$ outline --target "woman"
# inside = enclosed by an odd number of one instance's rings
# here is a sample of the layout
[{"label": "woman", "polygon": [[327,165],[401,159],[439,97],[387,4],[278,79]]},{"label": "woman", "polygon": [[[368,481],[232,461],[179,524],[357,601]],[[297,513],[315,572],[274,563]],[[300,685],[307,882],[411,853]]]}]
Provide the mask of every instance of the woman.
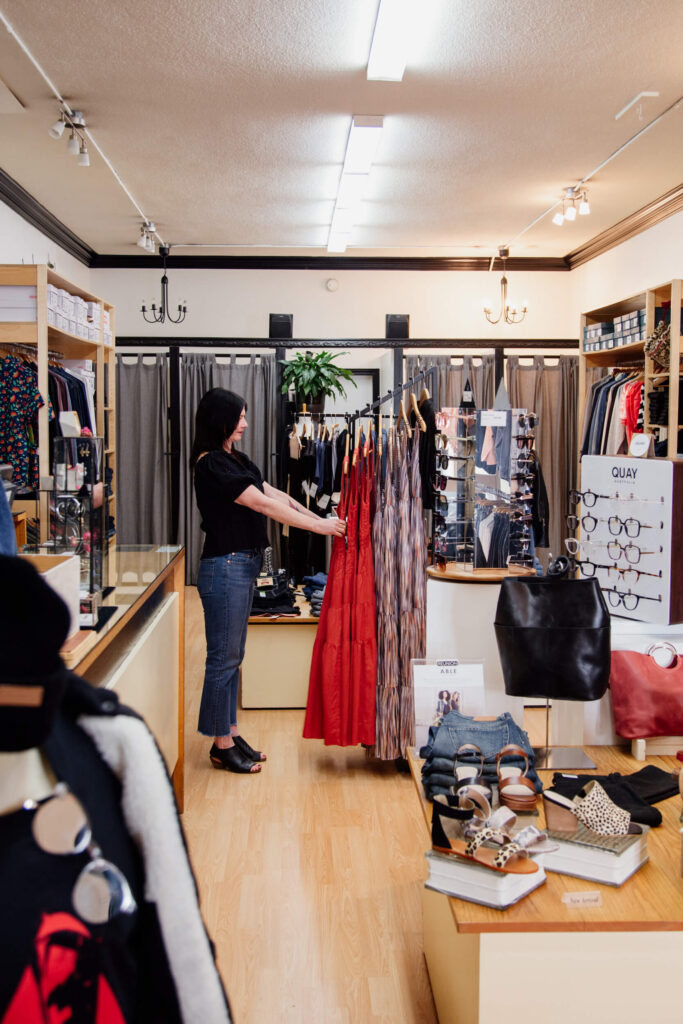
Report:
[{"label": "woman", "polygon": [[197,501],[206,535],[197,584],[204,610],[207,651],[204,683],[199,715],[198,732],[215,738],[209,754],[213,767],[239,773],[258,773],[266,756],[250,746],[241,735],[237,724],[237,690],[255,581],[261,569],[263,548],[267,547],[266,518],[323,535],[343,536],[346,524],[338,518],[323,519],[264,481],[256,465],[235,449],[247,426],[245,401],[239,395],[218,387],[203,395],[196,413],[194,441],[190,459]]}]

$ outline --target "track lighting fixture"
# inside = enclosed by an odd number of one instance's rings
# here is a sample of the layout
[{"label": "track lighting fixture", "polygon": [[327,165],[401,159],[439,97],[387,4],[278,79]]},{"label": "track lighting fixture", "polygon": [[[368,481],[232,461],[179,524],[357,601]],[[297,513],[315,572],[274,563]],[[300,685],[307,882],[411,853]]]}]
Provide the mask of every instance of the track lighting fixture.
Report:
[{"label": "track lighting fixture", "polygon": [[[489,323],[496,324],[502,320],[507,324],[514,325],[522,322],[528,310],[526,302],[524,302],[521,309],[509,303],[507,294],[508,282],[505,273],[506,260],[509,255],[509,248],[501,247],[498,251],[498,258],[502,259],[503,269],[503,275],[500,282],[501,304],[500,312],[496,318],[492,317],[490,308],[485,300],[483,304],[483,311]],[[491,269],[493,269],[494,257],[491,262]]]},{"label": "track lighting fixture", "polygon": [[60,139],[67,128],[69,131],[69,137],[67,143],[67,152],[71,155],[77,156],[78,166],[90,166],[90,159],[85,136],[86,122],[82,111],[72,111],[66,106],[61,106],[59,118],[49,129],[49,136],[54,139]]},{"label": "track lighting fixture", "polygon": [[144,221],[140,230],[140,236],[136,243],[139,247],[152,254],[156,253],[156,247],[154,237],[156,233],[156,227],[154,222]]},{"label": "track lighting fixture", "polygon": [[[178,305],[178,314],[176,318],[169,314],[168,281],[166,270],[166,262],[171,246],[159,245],[159,252],[162,257],[163,269],[163,275],[161,279],[161,299],[159,307],[153,302],[149,311],[143,302],[141,311],[146,322],[151,323],[163,323],[167,320],[173,323],[181,323],[185,318],[187,310],[186,304]],[[155,226],[149,222],[143,226],[143,230]]]},{"label": "track lighting fixture", "polygon": [[560,226],[566,221],[573,222],[577,216],[577,202],[578,204],[578,215],[586,215],[590,214],[590,207],[587,198],[587,191],[574,186],[569,186],[564,189],[562,197],[562,211],[557,211],[552,218],[553,223]]}]

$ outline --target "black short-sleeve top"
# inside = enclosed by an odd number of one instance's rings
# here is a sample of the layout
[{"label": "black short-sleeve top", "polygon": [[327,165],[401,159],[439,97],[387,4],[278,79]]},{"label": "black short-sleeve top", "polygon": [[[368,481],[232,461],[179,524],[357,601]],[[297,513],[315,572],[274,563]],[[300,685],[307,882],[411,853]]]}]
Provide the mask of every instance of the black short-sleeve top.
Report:
[{"label": "black short-sleeve top", "polygon": [[263,479],[257,466],[242,453],[213,450],[200,458],[194,469],[194,483],[197,502],[202,519],[201,527],[206,534],[202,558],[220,557],[235,551],[253,549],[264,549],[268,544],[265,516],[245,506],[236,503],[236,499],[251,485],[264,492]]}]

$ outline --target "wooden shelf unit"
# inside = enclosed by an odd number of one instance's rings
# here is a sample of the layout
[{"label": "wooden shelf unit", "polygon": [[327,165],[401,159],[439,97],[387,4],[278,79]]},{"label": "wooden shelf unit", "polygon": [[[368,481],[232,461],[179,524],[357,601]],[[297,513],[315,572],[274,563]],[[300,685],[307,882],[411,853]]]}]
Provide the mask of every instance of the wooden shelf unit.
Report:
[{"label": "wooden shelf unit", "polygon": [[[96,377],[95,411],[97,436],[106,437],[105,466],[113,471],[111,490],[115,495],[116,475],[115,311],[113,305],[67,280],[44,264],[32,265],[0,265],[0,285],[30,286],[36,289],[37,310],[35,322],[0,323],[0,344],[18,343],[36,347],[36,361],[38,369],[38,388],[46,403],[38,413],[39,437],[39,470],[41,477],[49,474],[50,459],[48,417],[48,352],[54,352],[66,359],[91,359],[94,365]],[[88,302],[98,303],[100,308],[99,339],[91,341],[56,327],[48,323],[47,289],[48,283]],[[49,535],[48,493],[41,490],[39,503],[41,541],[47,540]],[[104,345],[104,310],[109,313],[112,340],[110,345]],[[107,513],[116,519],[115,497],[108,501]]]},{"label": "wooden shelf unit", "polygon": [[[680,278],[604,307],[584,313],[581,318],[581,351],[579,363],[579,429],[583,423],[586,401],[587,367],[598,366],[616,367],[630,365],[642,359],[645,379],[645,432],[650,430],[648,397],[657,381],[669,379],[669,407],[667,437],[667,458],[676,458],[679,423],[679,380],[681,369],[681,344],[680,313],[683,303]],[[655,311],[665,303],[670,303],[671,310],[670,349],[670,368],[668,372],[663,372],[657,368],[651,358],[645,356],[643,341],[594,352],[584,352],[584,328],[593,324],[607,321],[631,311],[645,309],[645,333],[648,337],[655,329]]]}]

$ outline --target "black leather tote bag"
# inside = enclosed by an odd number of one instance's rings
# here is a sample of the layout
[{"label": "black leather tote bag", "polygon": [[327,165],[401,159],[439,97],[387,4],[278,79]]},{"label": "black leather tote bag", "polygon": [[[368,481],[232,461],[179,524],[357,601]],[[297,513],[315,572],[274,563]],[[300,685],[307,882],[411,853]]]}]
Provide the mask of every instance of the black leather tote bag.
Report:
[{"label": "black leather tote bag", "polygon": [[502,583],[494,623],[506,690],[508,695],[582,701],[599,699],[606,692],[610,673],[610,616],[597,579],[563,579],[549,577],[507,578]]}]

